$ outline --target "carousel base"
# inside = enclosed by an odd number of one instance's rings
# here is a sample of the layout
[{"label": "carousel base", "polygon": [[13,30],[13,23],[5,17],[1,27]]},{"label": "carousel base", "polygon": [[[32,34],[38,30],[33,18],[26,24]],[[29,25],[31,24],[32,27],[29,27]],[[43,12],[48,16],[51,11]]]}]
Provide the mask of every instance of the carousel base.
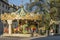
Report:
[{"label": "carousel base", "polygon": [[1,36],[6,37],[31,37],[31,34],[4,34]]}]

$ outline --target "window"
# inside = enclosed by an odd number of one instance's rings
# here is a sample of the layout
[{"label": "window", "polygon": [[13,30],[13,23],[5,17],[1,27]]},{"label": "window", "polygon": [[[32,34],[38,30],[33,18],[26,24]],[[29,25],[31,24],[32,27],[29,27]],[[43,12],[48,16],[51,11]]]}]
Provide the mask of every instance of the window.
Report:
[{"label": "window", "polygon": [[1,3],[0,1],[0,5],[1,7]]},{"label": "window", "polygon": [[2,4],[2,7],[4,7],[4,4]]},{"label": "window", "polygon": [[2,11],[2,14],[4,14],[4,11]]},{"label": "window", "polygon": [[5,9],[7,9],[7,5],[5,5]]},{"label": "window", "polygon": [[10,8],[11,7],[8,7],[8,11]]},{"label": "window", "polygon": [[7,5],[6,8],[7,10]]}]

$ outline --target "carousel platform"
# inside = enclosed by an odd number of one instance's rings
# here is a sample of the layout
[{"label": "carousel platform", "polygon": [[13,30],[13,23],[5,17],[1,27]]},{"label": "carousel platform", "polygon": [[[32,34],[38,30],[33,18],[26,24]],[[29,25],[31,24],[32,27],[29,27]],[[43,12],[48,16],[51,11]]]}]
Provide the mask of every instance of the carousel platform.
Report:
[{"label": "carousel platform", "polygon": [[[31,37],[31,34],[9,34],[11,35],[7,34],[4,34],[0,36],[3,37]],[[43,35],[34,34],[33,38],[34,37],[46,37],[48,35],[44,35],[42,36]]]},{"label": "carousel platform", "polygon": [[4,34],[1,36],[6,37],[31,37],[31,34]]}]

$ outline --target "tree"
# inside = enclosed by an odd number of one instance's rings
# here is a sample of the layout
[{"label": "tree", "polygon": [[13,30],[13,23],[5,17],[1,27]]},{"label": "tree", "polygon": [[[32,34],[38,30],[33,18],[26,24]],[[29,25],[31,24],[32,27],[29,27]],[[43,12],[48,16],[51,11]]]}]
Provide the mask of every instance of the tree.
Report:
[{"label": "tree", "polygon": [[[39,12],[39,13],[43,15],[41,16],[43,16],[41,21],[40,22],[40,23],[42,27],[42,23],[44,27],[45,25],[48,31],[50,20],[50,14],[49,9],[49,5],[43,4],[45,3],[41,0],[36,2],[37,1],[35,0],[35,2],[32,2],[28,5],[29,9],[29,10],[32,10],[30,12],[34,10],[32,9],[36,9],[34,11],[35,13]],[[34,8],[35,6],[37,8]],[[48,3],[47,2],[47,4],[48,4]]]},{"label": "tree", "polygon": [[54,1],[50,1],[50,13],[51,19],[56,21],[60,20],[60,13],[59,8],[60,10],[59,6],[60,8],[60,0],[56,0]]},{"label": "tree", "polygon": [[[34,12],[39,12],[37,11],[38,10],[41,11],[43,9],[44,3],[42,1],[37,1],[36,0],[35,1],[30,3],[28,6],[30,11],[30,12],[33,11],[33,9],[35,9],[35,11]],[[36,8],[39,8],[37,10],[33,7],[38,6]],[[39,10],[40,9],[40,10]]]}]

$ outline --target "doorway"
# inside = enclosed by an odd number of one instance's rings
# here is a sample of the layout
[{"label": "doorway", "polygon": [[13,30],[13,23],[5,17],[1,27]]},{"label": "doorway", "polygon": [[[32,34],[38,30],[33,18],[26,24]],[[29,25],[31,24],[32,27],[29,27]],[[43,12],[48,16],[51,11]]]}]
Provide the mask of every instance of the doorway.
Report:
[{"label": "doorway", "polygon": [[60,25],[56,24],[55,33],[57,34],[59,31],[59,26]]}]

